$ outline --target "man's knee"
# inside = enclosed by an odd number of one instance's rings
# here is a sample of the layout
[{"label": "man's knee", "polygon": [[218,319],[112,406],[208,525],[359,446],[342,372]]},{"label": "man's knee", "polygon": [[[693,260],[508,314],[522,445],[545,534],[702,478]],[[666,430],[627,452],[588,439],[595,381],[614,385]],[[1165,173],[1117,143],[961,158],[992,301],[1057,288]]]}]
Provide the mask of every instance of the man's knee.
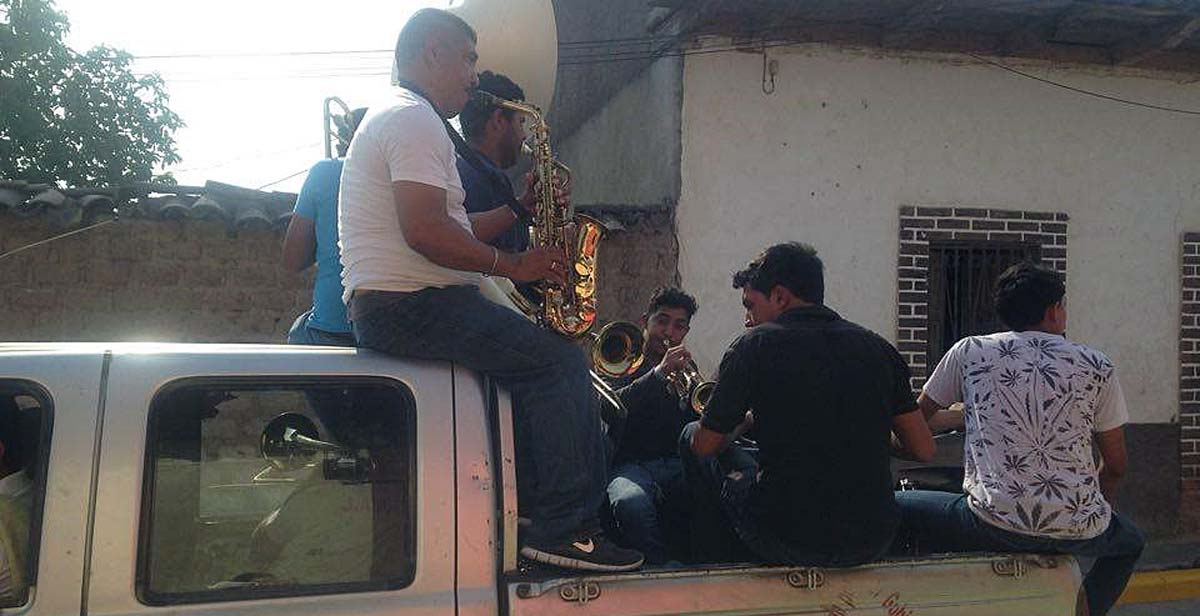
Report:
[{"label": "man's knee", "polygon": [[565,370],[568,374],[575,373],[583,373],[588,371],[591,367],[587,357],[582,349],[576,344],[565,339],[556,341],[554,351],[551,358],[554,364]]},{"label": "man's knee", "polygon": [[678,443],[678,450],[680,461],[693,460],[695,456],[691,447],[693,436],[700,427],[700,421],[693,421],[684,426],[681,432]]},{"label": "man's knee", "polygon": [[617,477],[609,484],[608,491],[609,503],[614,516],[619,520],[627,520],[633,517],[640,517],[648,515],[655,515],[654,498],[643,487],[635,482],[623,477]]},{"label": "man's knee", "polygon": [[1146,543],[1146,539],[1142,530],[1126,517],[1113,513],[1114,520],[1113,521],[1121,525],[1121,538],[1118,540],[1123,552],[1133,556],[1140,556],[1144,549]]}]

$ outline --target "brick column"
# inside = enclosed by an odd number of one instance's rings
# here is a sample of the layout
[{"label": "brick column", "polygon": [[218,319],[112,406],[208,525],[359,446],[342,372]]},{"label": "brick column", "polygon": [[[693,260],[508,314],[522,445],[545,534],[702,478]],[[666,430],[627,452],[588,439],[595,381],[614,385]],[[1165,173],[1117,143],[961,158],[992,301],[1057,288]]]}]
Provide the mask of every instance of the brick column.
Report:
[{"label": "brick column", "polygon": [[1186,530],[1200,533],[1200,232],[1184,233],[1182,244],[1181,285],[1180,372],[1180,430],[1181,494],[1181,520]]}]

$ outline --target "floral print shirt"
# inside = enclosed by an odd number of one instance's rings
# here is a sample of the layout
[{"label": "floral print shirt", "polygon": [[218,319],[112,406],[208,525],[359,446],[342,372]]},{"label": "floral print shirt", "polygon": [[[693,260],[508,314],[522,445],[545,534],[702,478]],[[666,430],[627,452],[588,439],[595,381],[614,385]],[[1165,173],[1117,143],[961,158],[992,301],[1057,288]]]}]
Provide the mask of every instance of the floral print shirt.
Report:
[{"label": "floral print shirt", "polygon": [[1100,492],[1091,434],[1118,428],[1129,421],[1126,403],[1111,361],[1102,353],[1054,334],[1026,331],[967,337],[956,343],[935,369],[922,391],[941,406],[963,401],[966,427],[964,488],[972,511],[982,520],[1004,530],[1031,536],[1064,539],[1089,539],[1102,533],[1108,526],[1112,509]]}]

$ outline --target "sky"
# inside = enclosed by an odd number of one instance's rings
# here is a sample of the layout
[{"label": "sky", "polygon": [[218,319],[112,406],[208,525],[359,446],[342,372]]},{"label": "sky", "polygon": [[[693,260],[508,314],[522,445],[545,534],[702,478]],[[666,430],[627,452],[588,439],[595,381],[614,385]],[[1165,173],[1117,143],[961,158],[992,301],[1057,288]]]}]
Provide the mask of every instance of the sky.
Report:
[{"label": "sky", "polygon": [[182,185],[199,185],[208,180],[267,190],[299,191],[306,169],[323,156],[322,107],[325,97],[338,96],[353,109],[387,96],[390,90],[391,48],[402,25],[413,12],[424,6],[447,7],[448,0],[340,0],[336,3],[295,0],[55,0],[56,7],[67,14],[71,28],[67,43],[80,52],[100,43],[122,49],[136,56],[135,73],[158,72],[166,81],[172,109],[188,124],[174,134],[182,161],[168,168]]}]

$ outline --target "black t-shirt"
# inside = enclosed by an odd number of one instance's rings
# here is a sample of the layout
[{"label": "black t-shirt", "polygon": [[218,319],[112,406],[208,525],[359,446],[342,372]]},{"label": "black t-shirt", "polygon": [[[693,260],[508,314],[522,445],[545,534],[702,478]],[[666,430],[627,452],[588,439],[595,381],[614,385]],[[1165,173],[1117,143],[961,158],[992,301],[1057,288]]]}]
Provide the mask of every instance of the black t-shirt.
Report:
[{"label": "black t-shirt", "polygon": [[612,384],[618,396],[628,411],[628,415],[618,428],[614,466],[626,463],[678,457],[679,439],[683,428],[687,423],[696,419],[696,415],[684,401],[669,389],[666,379],[653,373],[654,364],[647,360],[632,377],[614,380]]},{"label": "black t-shirt", "polygon": [[890,472],[890,435],[893,416],[916,410],[907,366],[893,346],[877,334],[844,319],[825,306],[790,309],[776,321],[754,327],[736,340],[721,360],[717,385],[702,422],[706,428],[729,434],[752,408],[755,420],[753,431],[760,447],[760,479],[750,498],[750,512],[794,547],[835,553],[841,549],[881,547],[890,541],[899,521]]}]

